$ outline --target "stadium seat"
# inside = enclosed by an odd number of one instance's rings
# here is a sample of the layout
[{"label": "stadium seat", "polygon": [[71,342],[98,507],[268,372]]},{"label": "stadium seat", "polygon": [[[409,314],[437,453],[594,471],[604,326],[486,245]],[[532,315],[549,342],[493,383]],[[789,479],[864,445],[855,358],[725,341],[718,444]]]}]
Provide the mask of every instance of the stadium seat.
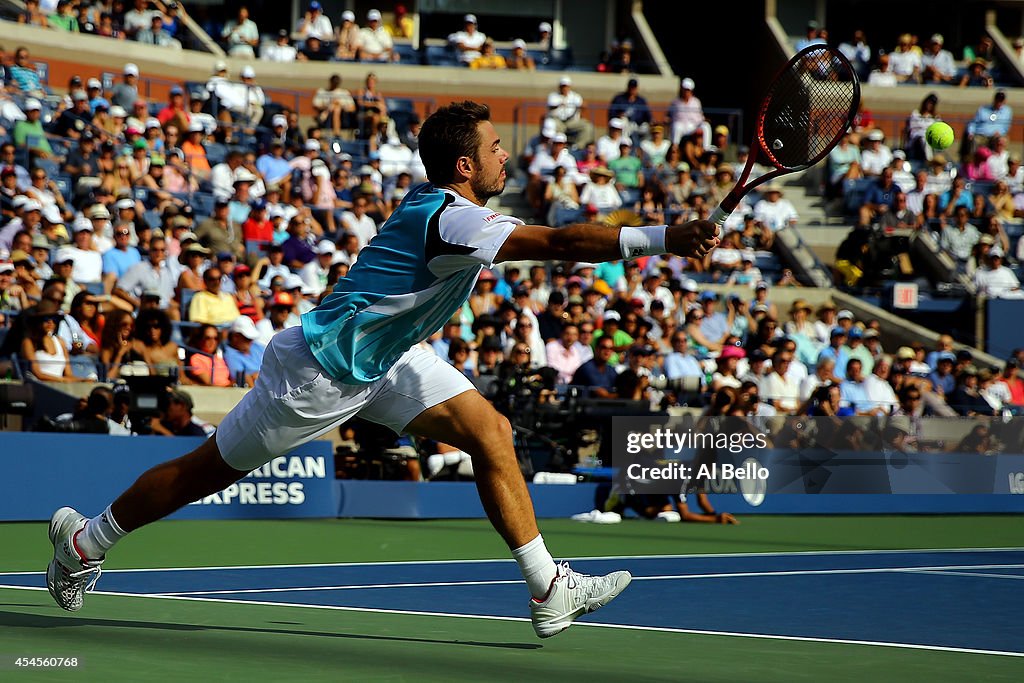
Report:
[{"label": "stadium seat", "polygon": [[67,202],[71,202],[73,198],[73,185],[71,176],[59,174],[52,177],[52,179],[60,191],[66,203]]},{"label": "stadium seat", "polygon": [[398,54],[400,64],[421,64],[422,60],[421,53],[411,45],[402,43],[395,43],[393,46],[393,52]]},{"label": "stadium seat", "polygon": [[61,173],[60,166],[57,162],[52,159],[45,159],[36,157],[33,161],[33,167],[44,170],[51,179]]},{"label": "stadium seat", "polygon": [[151,209],[144,211],[143,218],[148,226],[154,230],[160,227],[161,223],[161,215],[156,211]]},{"label": "stadium seat", "polygon": [[181,301],[180,304],[182,320],[188,320],[188,315],[190,303],[196,292],[196,290],[182,288],[180,291],[180,297]]},{"label": "stadium seat", "polygon": [[540,59],[535,58],[538,70],[562,70],[570,68],[573,63],[571,48],[558,49],[552,48],[547,52],[540,52]]},{"label": "stadium seat", "polygon": [[202,192],[195,192],[191,198],[191,204],[197,216],[201,216],[206,217],[212,215],[213,212],[215,199],[212,193]]},{"label": "stadium seat", "polygon": [[425,64],[436,66],[459,66],[461,65],[454,53],[448,45],[428,45],[424,47],[424,55],[423,60]]}]

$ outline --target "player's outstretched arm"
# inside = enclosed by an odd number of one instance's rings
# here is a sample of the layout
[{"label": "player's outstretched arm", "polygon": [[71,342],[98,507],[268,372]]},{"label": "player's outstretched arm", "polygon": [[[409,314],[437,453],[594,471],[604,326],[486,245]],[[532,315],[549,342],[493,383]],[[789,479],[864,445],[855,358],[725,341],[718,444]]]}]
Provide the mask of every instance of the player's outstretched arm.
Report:
[{"label": "player's outstretched arm", "polygon": [[506,240],[498,253],[496,261],[555,260],[602,262],[665,253],[670,253],[685,257],[701,258],[718,245],[717,226],[709,221],[692,221],[682,225],[615,228],[599,224],[574,224],[560,228],[522,225],[517,227]]}]

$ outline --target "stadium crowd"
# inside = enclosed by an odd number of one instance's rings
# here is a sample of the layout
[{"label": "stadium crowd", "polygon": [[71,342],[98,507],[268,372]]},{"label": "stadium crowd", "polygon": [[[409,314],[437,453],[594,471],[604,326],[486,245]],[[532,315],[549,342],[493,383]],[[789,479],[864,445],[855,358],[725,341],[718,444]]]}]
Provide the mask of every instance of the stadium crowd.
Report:
[{"label": "stadium crowd", "polygon": [[[337,77],[315,94],[316,123],[303,131],[297,113],[249,95],[260,91],[253,68],[246,66],[234,82],[221,62],[205,85],[172,88],[165,103],[139,97],[139,69],[128,63],[112,89],[93,79],[72,78],[66,96],[56,95],[42,82],[26,48],[18,47],[4,73],[0,167],[0,306],[4,336],[1,354],[16,372],[45,382],[110,381],[142,375],[165,376],[182,385],[253,386],[265,347],[275,333],[295,325],[344,274],[413,184],[425,178],[416,150],[417,119],[397,125],[371,73],[361,91],[349,94]],[[1016,373],[1024,353],[1018,350],[996,377],[951,354],[930,356],[924,347],[900,347],[891,357],[881,348],[879,324],[826,305],[816,312],[801,300],[782,312],[771,299],[774,289],[799,285],[769,252],[775,233],[798,220],[781,187],[769,185],[752,195],[727,223],[723,246],[703,261],[660,256],[607,264],[508,265],[500,273],[485,271],[463,312],[425,344],[475,378],[513,376],[538,389],[538,401],[559,401],[568,386],[579,386],[588,396],[632,400],[658,409],[681,402],[728,414],[927,411],[932,414],[999,414],[1024,406],[1024,388]],[[555,225],[581,220],[678,222],[705,216],[731,186],[748,149],[730,144],[730,130],[707,122],[692,79],[684,78],[664,120],[653,115],[634,78],[608,103],[609,127],[600,137],[580,116],[584,101],[564,76],[551,92],[540,129],[521,154],[524,193],[537,215]],[[708,283],[740,285],[745,294],[719,297]],[[977,145],[998,143],[998,137],[978,130]],[[882,163],[878,178],[891,176],[890,163]]]}]

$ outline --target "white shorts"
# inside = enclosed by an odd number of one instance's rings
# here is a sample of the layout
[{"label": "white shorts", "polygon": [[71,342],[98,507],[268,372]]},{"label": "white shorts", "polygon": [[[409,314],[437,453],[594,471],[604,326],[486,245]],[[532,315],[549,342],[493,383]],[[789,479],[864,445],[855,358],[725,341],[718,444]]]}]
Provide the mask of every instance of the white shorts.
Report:
[{"label": "white shorts", "polygon": [[220,423],[215,436],[222,457],[229,466],[241,471],[250,471],[308,441],[323,435],[356,415],[388,427],[401,434],[409,423],[423,411],[475,387],[468,378],[431,351],[415,346],[401,356],[382,378],[369,385],[346,385],[329,377],[308,348],[301,327],[296,326],[276,334],[268,345],[256,384]]}]

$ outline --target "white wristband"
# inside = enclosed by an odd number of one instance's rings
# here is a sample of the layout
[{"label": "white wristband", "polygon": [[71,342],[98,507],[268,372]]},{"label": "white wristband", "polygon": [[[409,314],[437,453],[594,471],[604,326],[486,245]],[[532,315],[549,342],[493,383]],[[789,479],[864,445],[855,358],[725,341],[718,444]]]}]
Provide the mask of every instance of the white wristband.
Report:
[{"label": "white wristband", "polygon": [[619,242],[622,257],[626,260],[643,256],[666,254],[665,240],[667,225],[652,226],[634,227],[626,226],[620,227]]}]

